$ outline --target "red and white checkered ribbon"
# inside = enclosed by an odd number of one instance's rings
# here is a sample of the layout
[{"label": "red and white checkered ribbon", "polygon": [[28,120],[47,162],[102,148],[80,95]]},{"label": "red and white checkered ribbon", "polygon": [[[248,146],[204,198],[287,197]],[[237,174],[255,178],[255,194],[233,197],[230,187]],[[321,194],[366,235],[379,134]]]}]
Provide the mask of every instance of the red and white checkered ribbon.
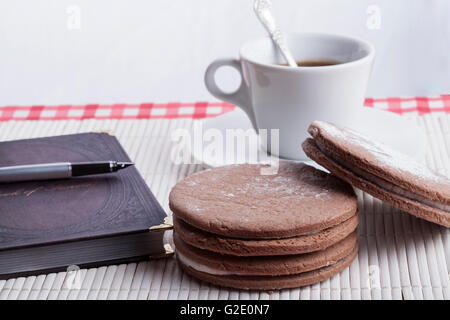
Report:
[{"label": "red and white checkered ribbon", "polygon": [[41,106],[9,106],[0,108],[0,121],[17,120],[68,120],[73,119],[77,120],[92,119],[162,119],[185,118],[202,118],[213,117],[225,113],[234,109],[234,106],[226,103],[210,103],[206,102],[188,103],[175,103],[157,104],[152,103],[132,104],[124,104],[102,105],[97,104],[79,105]]},{"label": "red and white checkered ribbon", "polygon": [[419,114],[419,115],[437,112],[446,113],[450,113],[450,93],[445,95],[424,97],[404,97],[376,98],[378,99],[370,98],[366,98],[365,105],[369,107],[373,107],[378,109],[382,109],[401,114],[414,112]]},{"label": "red and white checkered ribbon", "polygon": [[[92,119],[160,119],[191,118],[198,119],[218,116],[234,109],[233,105],[221,102],[208,102],[186,103],[173,102],[164,104],[145,103],[139,104],[119,104],[107,105],[91,104],[78,106],[74,105],[46,106],[12,106],[0,107],[0,121],[21,120],[68,120],[73,119],[77,120]],[[399,97],[383,98],[367,98],[365,102],[365,106],[383,109],[400,114],[414,112],[421,115],[433,112],[437,112],[450,113],[450,95],[443,95],[434,97],[409,97],[403,98]]]}]

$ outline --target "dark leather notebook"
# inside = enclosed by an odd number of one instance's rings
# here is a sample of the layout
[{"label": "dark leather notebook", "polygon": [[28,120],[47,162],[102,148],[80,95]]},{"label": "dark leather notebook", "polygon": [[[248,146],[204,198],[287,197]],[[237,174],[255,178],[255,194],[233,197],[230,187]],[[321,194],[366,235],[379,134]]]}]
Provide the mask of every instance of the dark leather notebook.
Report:
[{"label": "dark leather notebook", "polygon": [[[116,262],[138,260],[154,255],[164,255],[163,234],[164,224],[166,215],[135,167],[130,167],[117,173],[80,177],[62,180],[26,182],[9,184],[0,184],[0,278],[13,277],[53,271],[64,271],[69,265],[92,266]],[[0,142],[0,166],[61,162],[110,161],[131,161],[116,138],[108,133],[86,133],[51,137],[4,142]]]}]

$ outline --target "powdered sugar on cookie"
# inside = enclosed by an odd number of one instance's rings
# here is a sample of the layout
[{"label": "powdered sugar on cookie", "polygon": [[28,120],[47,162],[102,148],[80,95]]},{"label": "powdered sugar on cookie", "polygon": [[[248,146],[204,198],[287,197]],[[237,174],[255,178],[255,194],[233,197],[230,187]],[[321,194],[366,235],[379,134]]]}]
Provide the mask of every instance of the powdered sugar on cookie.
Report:
[{"label": "powdered sugar on cookie", "polygon": [[[374,141],[367,137],[348,128],[340,128],[333,124],[321,121],[316,121],[311,124],[312,130],[320,130],[322,135],[332,137],[343,141],[347,144],[351,146],[353,150],[359,150],[363,149],[368,155],[365,159],[372,162],[375,165],[384,168],[389,168],[421,178],[439,183],[446,183],[450,185],[450,181],[444,176],[436,174],[427,167],[404,154],[386,145],[376,141]],[[310,133],[314,136],[314,132]]]},{"label": "powdered sugar on cookie", "polygon": [[210,232],[238,237],[272,238],[292,236],[309,233],[333,226],[347,219],[356,213],[357,207],[356,199],[352,188],[344,182],[324,172],[302,163],[282,160],[279,164],[278,173],[273,175],[264,175],[260,174],[261,165],[247,164],[227,166],[194,174],[175,186],[170,195],[169,204],[174,214],[185,221],[202,230],[211,230]]}]

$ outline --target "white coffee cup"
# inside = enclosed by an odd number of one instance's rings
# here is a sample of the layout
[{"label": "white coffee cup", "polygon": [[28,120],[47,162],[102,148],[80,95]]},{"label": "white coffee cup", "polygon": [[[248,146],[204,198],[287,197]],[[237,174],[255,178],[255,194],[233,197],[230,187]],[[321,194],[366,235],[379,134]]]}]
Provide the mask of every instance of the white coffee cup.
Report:
[{"label": "white coffee cup", "polygon": [[[210,93],[217,98],[236,105],[243,109],[250,119],[255,129],[279,129],[279,157],[300,160],[307,159],[301,148],[301,143],[308,137],[307,129],[310,123],[316,120],[331,121],[345,126],[359,120],[354,118],[355,110],[363,105],[367,86],[375,53],[373,46],[365,41],[346,36],[324,34],[302,33],[287,36],[287,42],[296,61],[309,61],[332,60],[340,62],[335,65],[312,67],[299,67],[295,68],[279,65],[285,62],[269,38],[264,38],[244,44],[240,51],[240,59],[219,59],[210,64],[205,73],[205,84]],[[234,93],[227,93],[220,89],[215,80],[215,72],[223,66],[231,66],[240,72],[242,80],[239,88]],[[268,151],[273,153],[268,143]]]}]

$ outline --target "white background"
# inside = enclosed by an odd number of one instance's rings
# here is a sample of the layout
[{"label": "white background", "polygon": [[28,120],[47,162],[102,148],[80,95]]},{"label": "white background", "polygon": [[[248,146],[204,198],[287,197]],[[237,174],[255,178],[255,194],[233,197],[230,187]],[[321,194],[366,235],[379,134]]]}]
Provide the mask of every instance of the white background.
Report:
[{"label": "white background", "polygon": [[[203,84],[203,74],[206,67],[216,57],[237,56],[240,45],[247,41],[264,35],[264,31],[257,21],[252,10],[252,0],[146,0],[110,1],[88,0],[84,1],[48,0],[0,0],[0,105],[120,103],[215,100],[206,90]],[[313,31],[347,34],[360,37],[373,42],[377,51],[377,58],[367,96],[433,95],[450,92],[450,0],[273,0],[275,14],[283,30],[287,32]],[[232,74],[225,73],[225,81],[225,86],[231,86]]]}]

